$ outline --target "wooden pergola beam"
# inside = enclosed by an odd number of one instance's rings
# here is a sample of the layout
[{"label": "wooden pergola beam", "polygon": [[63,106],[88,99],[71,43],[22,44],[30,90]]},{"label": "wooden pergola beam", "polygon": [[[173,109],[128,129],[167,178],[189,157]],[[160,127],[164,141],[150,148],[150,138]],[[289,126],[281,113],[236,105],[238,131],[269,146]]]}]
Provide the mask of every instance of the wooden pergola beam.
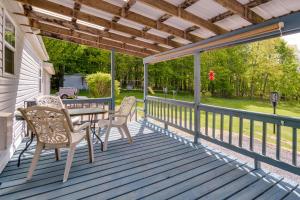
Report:
[{"label": "wooden pergola beam", "polygon": [[163,23],[159,20],[154,20],[152,19],[131,11],[129,10],[127,4],[126,6],[122,8],[105,1],[83,0],[77,0],[77,2],[87,6],[91,7],[107,12],[116,16],[121,17],[152,28],[157,30],[162,31],[175,36],[188,40],[192,42],[196,42],[202,40],[202,38],[196,36],[189,33],[185,33],[185,31],[176,28]]},{"label": "wooden pergola beam", "polygon": [[160,1],[154,0],[138,0],[148,5],[157,9],[159,9],[173,16],[176,16],[190,22],[195,24],[196,25],[201,26],[208,29],[216,34],[222,34],[227,32],[226,30],[212,23],[193,14],[187,11],[181,7],[180,6],[178,7],[164,0],[158,0]]},{"label": "wooden pergola beam", "polygon": [[[81,11],[77,11],[77,19],[91,23],[110,29],[125,33],[136,37],[140,37],[146,39],[154,41],[154,42],[166,45],[173,47],[179,47],[184,45],[182,44],[156,35],[145,32],[142,30],[140,30],[107,20],[97,16],[92,15],[88,13],[85,13]],[[43,9],[70,17],[73,17],[73,9],[68,7],[45,0],[16,0],[16,1]]]},{"label": "wooden pergola beam", "polygon": [[239,15],[246,20],[254,24],[260,23],[264,21],[264,19],[253,11],[247,6],[245,6],[236,0],[214,0],[218,3],[224,7],[228,9],[233,13],[235,13]]},{"label": "wooden pergola beam", "polygon": [[119,41],[133,45],[146,48],[153,50],[157,52],[162,52],[168,50],[167,48],[141,41],[121,35],[101,30],[84,25],[76,23],[75,24],[69,21],[62,19],[57,18],[44,14],[32,11],[28,11],[27,10],[26,15],[19,13],[14,13],[16,14],[28,17],[29,19],[33,19],[37,21],[41,21],[57,25],[58,26],[62,26],[71,29],[76,30],[87,33],[117,41]]},{"label": "wooden pergola beam", "polygon": [[42,31],[66,36],[76,38],[80,40],[85,40],[87,41],[96,43],[103,46],[107,46],[113,48],[123,49],[129,51],[135,52],[146,55],[151,55],[157,53],[155,52],[150,50],[144,49],[126,44],[127,43],[122,43],[107,39],[100,37],[98,37],[80,32],[75,31],[65,28],[59,27],[52,25],[39,22],[35,21],[31,24],[31,27],[39,29]]},{"label": "wooden pergola beam", "polygon": [[[218,22],[216,21],[220,21],[226,18],[235,14],[235,13],[231,12],[233,11],[230,11],[230,10],[226,12],[221,14],[214,17],[209,20],[210,21],[213,23]],[[246,7],[250,8],[250,9],[265,3],[272,1],[273,0],[253,0],[251,1],[245,5]]]},{"label": "wooden pergola beam", "polygon": [[108,45],[104,45],[100,43],[97,43],[86,40],[84,40],[77,38],[71,37],[66,35],[62,35],[55,33],[45,31],[41,30],[40,35],[43,36],[56,39],[70,42],[78,44],[85,45],[91,47],[103,49],[110,51],[114,48],[117,52],[134,56],[142,58],[146,57],[148,55],[140,53],[129,51],[123,48],[116,48]]}]

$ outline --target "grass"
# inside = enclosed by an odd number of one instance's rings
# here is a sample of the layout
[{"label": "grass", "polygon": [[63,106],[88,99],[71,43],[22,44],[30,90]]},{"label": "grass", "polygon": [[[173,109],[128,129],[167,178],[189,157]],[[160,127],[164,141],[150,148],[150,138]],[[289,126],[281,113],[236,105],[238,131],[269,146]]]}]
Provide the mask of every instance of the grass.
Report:
[{"label": "grass", "polygon": [[[201,97],[201,103],[212,105],[244,110],[249,111],[271,114],[273,113],[273,109],[269,101],[242,99],[230,99],[210,97]],[[277,109],[277,114],[280,115],[292,117],[300,117],[300,104],[296,102],[279,102]],[[286,127],[282,127],[282,133],[281,138],[282,146],[283,148],[291,150],[292,146],[292,132],[291,128]],[[120,94],[116,99],[116,105],[119,105],[125,96],[135,96],[136,98],[143,99],[143,91],[130,91],[122,90]],[[193,102],[193,95],[189,93],[178,93],[175,97],[171,94],[167,94],[166,98],[168,98]],[[268,123],[267,128],[267,144],[276,144],[276,136],[273,132],[273,125]],[[254,122],[254,137],[258,140],[262,140],[262,122]],[[249,136],[250,134],[250,124],[249,120],[244,120],[244,124],[243,131],[244,135]],[[234,117],[233,120],[233,133],[239,133],[239,119]],[[229,118],[227,115],[224,119],[224,129],[227,130],[229,129]],[[220,129],[220,117],[218,114],[216,117],[216,129]],[[209,123],[208,125],[211,129],[212,125],[212,114],[209,114]],[[87,91],[81,91],[80,94],[82,96],[90,96]],[[164,93],[156,92],[155,96],[161,97],[165,97]],[[201,111],[201,119],[205,119],[205,113]],[[300,150],[300,136],[297,140],[298,142],[298,150]],[[204,120],[201,120],[201,127],[205,127],[205,123]],[[177,112],[177,118],[179,118],[179,108]],[[188,116],[187,123],[188,125],[190,120]],[[142,107],[142,102],[138,106]],[[189,113],[186,114],[189,116]]]}]

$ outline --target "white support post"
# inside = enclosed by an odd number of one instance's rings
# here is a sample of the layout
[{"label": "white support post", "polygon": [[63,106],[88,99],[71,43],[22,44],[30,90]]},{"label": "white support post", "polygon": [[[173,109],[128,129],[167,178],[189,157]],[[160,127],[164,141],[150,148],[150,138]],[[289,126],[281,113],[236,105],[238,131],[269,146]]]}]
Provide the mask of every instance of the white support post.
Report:
[{"label": "white support post", "polygon": [[112,98],[111,106],[111,110],[115,110],[115,83],[114,85],[115,81],[115,51],[113,48],[111,51],[111,100]]},{"label": "white support post", "polygon": [[199,137],[200,133],[200,112],[199,108],[200,102],[200,90],[201,86],[200,73],[200,52],[198,52],[194,54],[194,105],[195,103],[194,112],[194,143],[197,144],[198,142]]},{"label": "white support post", "polygon": [[147,103],[148,87],[148,64],[146,63],[144,63],[144,119],[146,119],[147,115]]}]

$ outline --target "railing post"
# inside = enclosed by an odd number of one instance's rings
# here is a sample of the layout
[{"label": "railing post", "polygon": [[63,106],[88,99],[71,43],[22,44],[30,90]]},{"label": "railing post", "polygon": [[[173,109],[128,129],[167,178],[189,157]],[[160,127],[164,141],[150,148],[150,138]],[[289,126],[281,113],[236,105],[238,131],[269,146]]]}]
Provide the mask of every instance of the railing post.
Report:
[{"label": "railing post", "polygon": [[144,119],[147,119],[147,102],[148,86],[148,64],[146,63],[144,63]]},{"label": "railing post", "polygon": [[114,110],[115,108],[115,51],[113,48],[111,51],[111,99],[112,97],[111,106],[111,110]]},{"label": "railing post", "polygon": [[200,133],[200,107],[199,109],[200,101],[200,87],[201,82],[200,77],[200,52],[196,52],[194,55],[194,104],[195,102],[194,111],[194,134],[195,132],[194,139],[194,143],[197,144],[198,142],[199,137]]}]

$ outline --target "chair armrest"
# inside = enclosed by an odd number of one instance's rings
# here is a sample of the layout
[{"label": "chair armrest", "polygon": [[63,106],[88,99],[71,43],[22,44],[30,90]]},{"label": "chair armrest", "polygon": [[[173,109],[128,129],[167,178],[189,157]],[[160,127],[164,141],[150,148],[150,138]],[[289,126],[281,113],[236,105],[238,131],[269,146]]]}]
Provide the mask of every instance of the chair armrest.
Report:
[{"label": "chair armrest", "polygon": [[74,132],[78,132],[85,129],[90,127],[90,122],[85,122],[85,123],[77,127],[74,131]]},{"label": "chair armrest", "polygon": [[117,114],[113,114],[109,116],[110,118],[117,117],[121,117],[126,118],[128,116],[126,115]]}]

